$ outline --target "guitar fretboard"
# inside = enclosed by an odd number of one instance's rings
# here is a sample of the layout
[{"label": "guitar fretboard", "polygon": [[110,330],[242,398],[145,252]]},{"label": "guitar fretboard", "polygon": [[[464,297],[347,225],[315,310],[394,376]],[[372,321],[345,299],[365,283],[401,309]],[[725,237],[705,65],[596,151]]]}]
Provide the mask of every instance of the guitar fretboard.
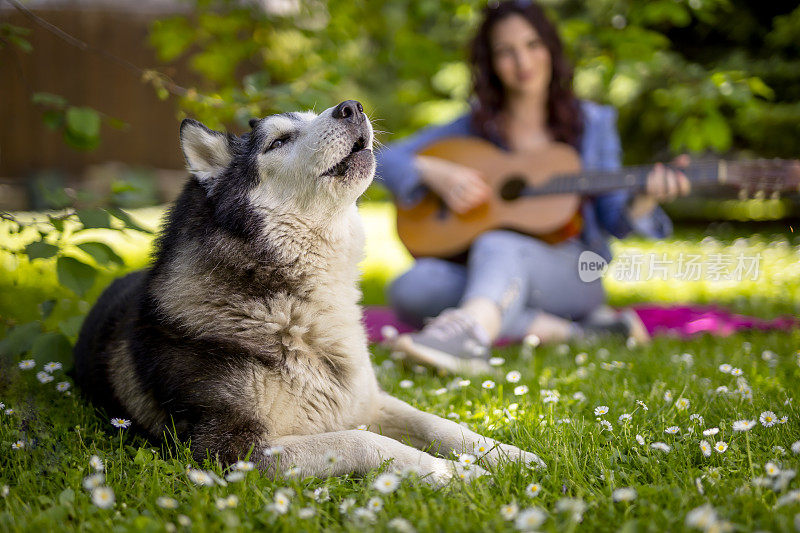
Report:
[{"label": "guitar fretboard", "polygon": [[[652,164],[626,167],[616,170],[583,171],[579,173],[561,174],[555,176],[545,184],[538,186],[526,185],[519,196],[538,196],[556,194],[600,194],[621,189],[626,189],[636,192],[642,191],[646,189],[647,176],[653,168]],[[725,176],[720,176],[720,169],[726,167],[718,161],[700,161],[680,170],[685,174],[692,184],[704,184],[721,182],[725,180]]]}]

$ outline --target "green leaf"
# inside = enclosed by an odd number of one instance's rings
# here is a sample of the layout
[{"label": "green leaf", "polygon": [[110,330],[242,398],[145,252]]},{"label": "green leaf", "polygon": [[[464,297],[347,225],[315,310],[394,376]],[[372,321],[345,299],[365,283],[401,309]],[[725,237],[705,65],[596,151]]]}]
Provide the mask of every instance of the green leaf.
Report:
[{"label": "green leaf", "polygon": [[98,137],[100,129],[100,116],[96,111],[90,108],[82,107],[69,107],[66,112],[66,124],[69,131],[78,136],[89,139]]},{"label": "green leaf", "polygon": [[67,100],[62,96],[46,92],[36,92],[31,97],[31,102],[35,104],[44,105],[55,107],[63,107],[67,105]]},{"label": "green leaf", "polygon": [[41,331],[41,324],[37,321],[16,326],[9,333],[0,343],[0,354],[11,357],[24,353],[30,349],[34,341]]},{"label": "green leaf", "polygon": [[38,305],[39,309],[41,315],[43,320],[48,318],[51,314],[56,304],[56,300],[50,299],[42,302]]},{"label": "green leaf", "polygon": [[42,114],[42,118],[43,122],[49,129],[54,130],[58,130],[63,126],[64,122],[64,113],[59,110],[47,110]]},{"label": "green leaf", "polygon": [[60,284],[68,288],[80,296],[83,296],[93,285],[97,275],[96,269],[72,257],[63,256],[58,258],[57,265],[57,276]]},{"label": "green leaf", "polygon": [[65,488],[59,495],[58,499],[60,504],[65,506],[69,505],[73,503],[75,499],[75,494],[74,490],[70,488]]},{"label": "green leaf", "polygon": [[73,338],[77,337],[85,317],[80,315],[76,315],[78,316],[73,316],[59,323],[58,327],[61,332],[68,337]]},{"label": "green leaf", "polygon": [[135,222],[129,214],[121,209],[117,208],[106,209],[106,211],[116,218],[123,222],[127,228],[132,229],[143,232],[152,234],[154,231],[147,229]]},{"label": "green leaf", "polygon": [[68,338],[60,332],[49,332],[39,335],[35,340],[31,349],[31,357],[38,363],[42,364],[53,361],[61,362],[65,368],[72,363],[72,346]]},{"label": "green leaf", "polygon": [[78,217],[85,229],[92,228],[111,228],[109,214],[104,209],[88,209],[86,210],[81,210],[77,212]]},{"label": "green leaf", "polygon": [[56,255],[59,249],[57,246],[41,241],[36,241],[29,244],[25,247],[25,252],[30,260],[39,259],[45,259],[50,258]]},{"label": "green leaf", "polygon": [[77,245],[80,249],[94,258],[99,264],[106,265],[113,263],[123,266],[124,262],[120,256],[116,254],[112,248],[106,244],[101,242],[86,242]]}]

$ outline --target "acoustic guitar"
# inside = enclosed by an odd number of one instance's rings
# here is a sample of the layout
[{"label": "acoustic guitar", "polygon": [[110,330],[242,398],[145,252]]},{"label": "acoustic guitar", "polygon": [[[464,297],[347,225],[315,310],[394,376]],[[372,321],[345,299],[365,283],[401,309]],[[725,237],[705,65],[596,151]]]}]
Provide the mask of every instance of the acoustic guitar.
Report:
[{"label": "acoustic guitar", "polygon": [[[412,255],[449,258],[466,251],[477,236],[490,229],[510,229],[556,243],[580,231],[578,212],[582,196],[601,194],[621,189],[639,192],[646,190],[646,177],[653,167],[648,165],[626,167],[612,171],[582,171],[578,153],[570,145],[555,143],[536,151],[524,152],[507,152],[482,139],[470,137],[453,137],[435,143],[418,153],[461,164],[479,171],[493,191],[489,201],[466,213],[458,214],[449,210],[443,200],[431,192],[413,208],[397,208],[397,228],[399,237]],[[789,190],[800,191],[800,162],[784,160],[757,160],[735,161],[714,160],[693,162],[689,167],[681,169],[693,185],[721,184],[739,187],[742,193],[772,195]]]}]

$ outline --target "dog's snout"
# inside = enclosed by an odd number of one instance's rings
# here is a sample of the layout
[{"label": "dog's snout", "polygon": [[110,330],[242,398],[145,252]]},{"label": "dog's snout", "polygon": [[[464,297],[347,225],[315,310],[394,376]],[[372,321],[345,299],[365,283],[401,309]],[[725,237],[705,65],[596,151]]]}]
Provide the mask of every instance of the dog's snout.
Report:
[{"label": "dog's snout", "polygon": [[342,119],[352,123],[360,123],[364,120],[363,107],[360,102],[353,100],[348,100],[341,103],[335,107],[332,113],[332,117],[336,119]]}]

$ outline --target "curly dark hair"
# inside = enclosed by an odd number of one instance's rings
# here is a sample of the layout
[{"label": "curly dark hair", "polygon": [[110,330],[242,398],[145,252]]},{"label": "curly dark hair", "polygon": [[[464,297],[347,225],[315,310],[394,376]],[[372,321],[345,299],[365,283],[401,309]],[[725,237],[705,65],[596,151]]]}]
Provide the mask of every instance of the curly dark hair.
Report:
[{"label": "curly dark hair", "polygon": [[583,125],[579,103],[572,90],[572,67],[564,52],[562,43],[555,27],[538,4],[529,0],[512,0],[500,2],[490,2],[484,10],[483,19],[470,46],[470,61],[472,66],[473,92],[476,99],[473,105],[472,116],[473,126],[484,136],[505,138],[497,125],[498,116],[505,106],[506,94],[501,81],[494,71],[490,35],[495,24],[511,15],[521,15],[536,30],[551,55],[552,73],[548,91],[548,127],[555,140],[576,146],[582,133]]}]

